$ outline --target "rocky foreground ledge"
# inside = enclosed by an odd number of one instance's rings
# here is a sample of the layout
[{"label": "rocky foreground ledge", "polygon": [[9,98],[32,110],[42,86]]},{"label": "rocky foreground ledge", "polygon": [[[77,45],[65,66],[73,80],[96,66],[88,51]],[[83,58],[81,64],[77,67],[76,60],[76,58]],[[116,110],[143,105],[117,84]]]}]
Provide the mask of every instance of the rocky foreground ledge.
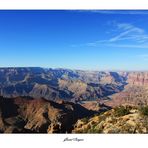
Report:
[{"label": "rocky foreground ledge", "polygon": [[94,117],[90,118],[85,118],[81,120],[78,120],[73,131],[73,133],[101,133],[110,134],[114,133],[129,134],[129,133],[134,134],[134,133],[141,134],[148,133],[148,106],[139,107],[127,106],[119,106],[121,107],[117,107],[111,110],[99,115],[95,115]]}]

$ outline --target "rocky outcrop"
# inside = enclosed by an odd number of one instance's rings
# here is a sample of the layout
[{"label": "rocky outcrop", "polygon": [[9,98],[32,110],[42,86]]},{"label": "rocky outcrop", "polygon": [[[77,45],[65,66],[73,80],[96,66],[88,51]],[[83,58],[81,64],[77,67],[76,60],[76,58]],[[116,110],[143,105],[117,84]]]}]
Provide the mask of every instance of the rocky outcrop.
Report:
[{"label": "rocky outcrop", "polygon": [[52,101],[48,101],[43,99],[33,99],[28,97],[26,98],[6,98],[0,97],[0,133],[62,133],[71,132],[73,125],[77,120],[82,118],[86,116],[90,116],[94,114],[96,112],[90,111],[89,111],[83,107],[78,104],[62,101],[58,101],[58,103]]},{"label": "rocky outcrop", "polygon": [[[133,133],[148,133],[148,116],[143,116],[138,109],[139,108],[133,107],[128,107],[127,106],[126,111],[122,106],[122,110],[118,108],[119,109],[113,109],[104,113],[104,114],[93,116],[95,117],[89,118],[85,118],[77,121],[77,122],[73,131],[73,133],[102,133],[106,134],[111,133],[109,134],[118,133],[122,133],[122,134],[126,133],[130,134],[129,133],[135,134]],[[127,112],[127,107],[128,109],[128,111]]]}]

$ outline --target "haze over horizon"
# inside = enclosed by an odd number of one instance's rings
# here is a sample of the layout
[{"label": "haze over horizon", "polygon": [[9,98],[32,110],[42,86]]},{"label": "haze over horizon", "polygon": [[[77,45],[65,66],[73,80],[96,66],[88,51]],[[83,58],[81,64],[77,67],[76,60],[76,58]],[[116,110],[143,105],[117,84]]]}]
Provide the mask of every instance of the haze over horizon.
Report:
[{"label": "haze over horizon", "polygon": [[53,69],[53,70],[57,69],[61,70],[59,69],[63,70],[61,69],[66,70],[72,70],[76,71],[74,70],[79,71],[87,71],[94,72],[92,71],[96,72],[94,71],[98,72],[102,71],[109,72],[148,72],[148,70],[135,70],[137,69],[133,70],[129,70],[123,69],[124,70],[120,69],[89,69],[75,68],[60,67],[48,67],[34,66],[20,66],[22,67],[18,66],[5,66],[7,67],[1,66],[0,69],[4,69],[3,68],[5,69],[10,68],[14,69],[12,68],[36,68],[49,69]]},{"label": "haze over horizon", "polygon": [[59,68],[91,70],[111,70],[118,71],[116,70],[136,71],[144,71],[148,70],[147,62],[148,60],[148,11],[140,11],[133,10],[125,11],[96,11],[98,10],[90,11],[64,11],[54,10],[56,11],[46,10],[43,11],[39,10],[30,11],[32,10],[0,10],[0,17],[1,21],[0,26],[0,47],[1,51],[0,58],[0,67],[36,67]]}]

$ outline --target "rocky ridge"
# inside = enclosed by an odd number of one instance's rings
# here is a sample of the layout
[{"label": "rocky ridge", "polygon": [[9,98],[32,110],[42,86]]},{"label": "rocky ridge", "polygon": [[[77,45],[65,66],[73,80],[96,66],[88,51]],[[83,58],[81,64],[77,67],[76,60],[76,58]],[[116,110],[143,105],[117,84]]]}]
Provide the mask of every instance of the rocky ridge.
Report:
[{"label": "rocky ridge", "polygon": [[119,92],[124,88],[125,82],[125,78],[117,73],[115,72],[108,72],[86,71],[75,70],[61,69],[47,69],[35,67],[31,68],[27,67],[29,68],[0,68],[0,95],[6,97],[31,96],[29,97],[39,98],[43,97],[48,100],[50,99],[52,100],[56,100],[60,98],[64,100],[72,101],[87,100],[94,100]]},{"label": "rocky ridge", "polygon": [[81,106],[81,105],[70,102],[61,101],[55,102],[43,99],[35,99],[27,97],[23,98],[22,97],[14,98],[6,98],[0,97],[0,133],[67,133],[71,132],[74,123],[79,119],[84,118],[84,117],[93,115],[96,112],[90,111],[88,110]]}]

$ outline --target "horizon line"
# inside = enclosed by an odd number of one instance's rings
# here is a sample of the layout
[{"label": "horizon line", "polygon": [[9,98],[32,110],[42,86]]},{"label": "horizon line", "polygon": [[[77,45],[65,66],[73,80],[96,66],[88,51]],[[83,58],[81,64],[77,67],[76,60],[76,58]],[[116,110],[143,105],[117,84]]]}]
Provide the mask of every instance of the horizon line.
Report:
[{"label": "horizon line", "polygon": [[68,70],[83,71],[101,71],[116,72],[148,72],[148,70],[141,70],[135,69],[131,70],[133,69],[129,70],[124,69],[120,70],[122,69],[118,70],[120,69],[91,69],[77,68],[73,68],[59,67],[51,67],[37,66],[9,66],[3,67],[5,66],[0,66],[0,69],[13,68],[35,68],[50,69],[61,69],[65,70],[63,69]]}]

